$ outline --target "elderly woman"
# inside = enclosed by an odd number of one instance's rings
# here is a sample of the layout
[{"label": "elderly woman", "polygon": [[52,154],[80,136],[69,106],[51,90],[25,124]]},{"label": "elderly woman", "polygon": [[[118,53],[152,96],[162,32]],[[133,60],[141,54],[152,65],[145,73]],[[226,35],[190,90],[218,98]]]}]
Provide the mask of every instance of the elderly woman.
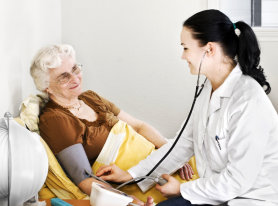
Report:
[{"label": "elderly woman", "polygon": [[[111,129],[120,119],[129,125],[138,133],[154,144],[157,149],[167,142],[158,131],[149,125],[133,117],[120,109],[111,102],[103,98],[94,92],[90,91],[82,92],[82,74],[81,65],[76,63],[75,52],[73,48],[69,45],[53,45],[41,49],[34,58],[30,70],[33,79],[38,90],[48,95],[49,100],[42,112],[40,116],[39,128],[41,136],[48,144],[73,182],[86,194],[90,194],[92,181],[97,181],[89,176],[91,169],[90,165],[94,162],[102,149],[105,143]],[[188,170],[191,177],[191,170]]]}]

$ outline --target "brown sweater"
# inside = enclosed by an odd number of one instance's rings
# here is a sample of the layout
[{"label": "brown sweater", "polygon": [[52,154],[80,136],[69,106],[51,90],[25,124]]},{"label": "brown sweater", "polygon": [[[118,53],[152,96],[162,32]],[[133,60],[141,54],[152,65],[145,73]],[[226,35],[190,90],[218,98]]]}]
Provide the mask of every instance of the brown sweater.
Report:
[{"label": "brown sweater", "polygon": [[118,121],[117,116],[121,110],[112,103],[96,94],[94,91],[86,91],[78,97],[82,100],[98,114],[97,120],[93,122],[90,122],[84,119],[80,119],[72,114],[69,110],[64,108],[53,101],[49,101],[43,110],[40,116],[40,120],[39,124],[40,134],[47,143],[53,152],[55,154],[72,145],[78,143],[82,143],[90,163],[94,162],[101,150],[106,140],[111,129]]}]

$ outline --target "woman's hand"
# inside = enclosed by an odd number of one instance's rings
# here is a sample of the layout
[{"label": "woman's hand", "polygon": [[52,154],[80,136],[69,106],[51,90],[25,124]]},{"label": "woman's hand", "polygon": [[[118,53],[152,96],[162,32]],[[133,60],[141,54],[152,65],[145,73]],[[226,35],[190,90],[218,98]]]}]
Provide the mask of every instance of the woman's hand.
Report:
[{"label": "woman's hand", "polygon": [[101,166],[96,173],[96,176],[98,176],[102,178],[103,180],[108,181],[121,182],[125,182],[132,179],[132,177],[128,172],[121,169],[117,166],[114,164],[110,165]]},{"label": "woman's hand", "polygon": [[171,176],[167,174],[163,174],[162,177],[163,178],[168,181],[167,182],[167,183],[162,186],[158,185],[157,183],[156,188],[156,189],[161,192],[163,196],[168,197],[172,197],[179,196],[180,194],[180,182],[178,180]]},{"label": "woman's hand", "polygon": [[147,202],[145,203],[140,200],[134,196],[130,196],[134,199],[132,203],[137,204],[135,205],[146,206],[154,206],[153,200],[154,199],[150,196],[147,197]]},{"label": "woman's hand", "polygon": [[181,178],[181,179],[189,181],[191,178],[192,180],[192,178],[194,174],[194,172],[192,168],[189,163],[186,163],[183,167],[179,169],[179,174]]},{"label": "woman's hand", "polygon": [[148,198],[147,196],[147,201],[144,205],[143,203],[143,206],[154,206],[153,199],[153,198],[149,196]]}]

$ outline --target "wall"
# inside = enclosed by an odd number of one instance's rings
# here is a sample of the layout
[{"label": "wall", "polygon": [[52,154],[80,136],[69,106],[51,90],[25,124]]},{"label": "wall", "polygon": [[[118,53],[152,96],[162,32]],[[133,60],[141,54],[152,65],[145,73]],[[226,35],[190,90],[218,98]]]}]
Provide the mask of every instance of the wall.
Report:
[{"label": "wall", "polygon": [[1,27],[0,38],[0,53],[1,65],[0,86],[1,90],[0,117],[7,111],[11,112],[13,116],[17,116],[20,102],[30,94],[34,94],[37,93],[32,80],[29,74],[29,68],[32,58],[37,50],[45,44],[56,43],[61,43],[61,6],[60,1],[54,0],[23,0],[19,1],[15,0],[1,0],[0,5],[0,23]]},{"label": "wall", "polygon": [[207,7],[207,0],[189,0],[185,1],[175,0],[119,0],[115,1],[109,0],[62,0],[62,41],[73,45],[77,52],[77,59],[84,65],[84,88],[94,90],[117,105],[128,113],[153,125],[167,137],[172,137],[187,115],[191,104],[196,77],[192,77],[185,62],[181,60],[182,47],[180,45],[180,33],[183,21],[192,14]]},{"label": "wall", "polygon": [[[271,92],[269,96],[277,112],[278,110],[278,74],[277,63],[274,58],[277,58],[278,36],[278,28],[276,27],[268,27],[272,21],[272,23],[278,22],[277,18],[270,9],[271,5],[273,10],[278,6],[277,1],[267,0],[262,0],[262,12],[268,12],[262,14],[262,19],[263,27],[253,27],[258,39],[261,50],[261,60],[260,64],[264,69],[267,80],[270,84],[272,88]],[[250,24],[251,20],[249,17],[251,13],[250,9],[251,5],[251,1],[250,0],[242,2],[241,0],[236,0],[232,1],[226,0],[222,0],[217,3],[217,0],[210,0],[210,2],[216,1],[216,4],[211,8],[215,8],[219,9],[229,16],[233,23],[242,20]],[[277,24],[272,24],[274,26]]]},{"label": "wall", "polygon": [[277,35],[275,39],[271,40],[267,38],[259,38],[259,41],[261,49],[261,64],[264,69],[265,74],[269,83],[270,83],[271,87],[271,93],[268,95],[274,106],[277,112],[278,110],[278,75],[277,58],[278,38],[278,32],[276,31]]},{"label": "wall", "polygon": [[[186,63],[180,59],[182,49],[179,45],[180,41],[179,35],[182,23],[187,17],[200,10],[206,9],[208,0],[190,0],[186,1],[172,0],[170,4],[168,0],[82,0],[77,1],[71,0],[62,0],[62,6],[59,0],[0,0],[0,22],[1,28],[0,37],[0,52],[1,66],[0,85],[1,91],[0,116],[1,118],[6,110],[12,112],[13,116],[17,116],[20,102],[30,94],[37,93],[29,73],[30,61],[37,50],[43,45],[63,42],[72,44],[76,48],[79,61],[84,64],[84,88],[94,90],[103,96],[114,102],[121,108],[136,117],[148,122],[156,127],[167,137],[172,137],[188,113],[191,104],[196,77],[190,75]],[[261,40],[262,56],[262,64],[272,87],[270,98],[278,112],[278,72],[275,59],[277,55],[276,49],[278,45],[277,36],[270,41]]]}]

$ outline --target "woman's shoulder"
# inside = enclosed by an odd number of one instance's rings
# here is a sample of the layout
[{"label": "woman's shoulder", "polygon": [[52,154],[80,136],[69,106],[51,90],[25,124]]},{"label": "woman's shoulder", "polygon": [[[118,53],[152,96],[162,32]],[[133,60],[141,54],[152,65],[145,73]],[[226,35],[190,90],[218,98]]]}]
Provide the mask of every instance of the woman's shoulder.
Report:
[{"label": "woman's shoulder", "polygon": [[65,110],[58,107],[54,105],[50,102],[46,104],[46,105],[42,111],[39,117],[39,120],[40,124],[43,123],[45,123],[49,121],[56,122],[62,122],[68,119],[72,118]]},{"label": "woman's shoulder", "polygon": [[101,99],[99,95],[95,92],[91,90],[88,90],[84,92],[80,95],[80,97],[84,97],[90,99],[95,99],[100,100]]},{"label": "woman's shoulder", "polygon": [[88,90],[80,95],[79,98],[83,100],[85,99],[86,103],[90,106],[97,112],[105,112],[103,113],[112,112],[116,117],[120,112],[120,110],[115,104],[99,95],[95,92],[91,90]]},{"label": "woman's shoulder", "polygon": [[106,103],[102,97],[100,96],[95,92],[91,90],[89,90],[87,91],[82,93],[82,94],[78,97],[84,101],[85,99],[85,101],[88,105],[92,107],[96,110],[100,110],[104,111],[107,109],[105,109],[107,105],[106,104]]},{"label": "woman's shoulder", "polygon": [[49,109],[45,109],[41,114],[39,117],[39,123],[41,124],[45,123],[49,121],[55,122],[59,122],[60,120],[63,121],[63,120],[68,118],[67,115],[66,115],[62,112],[56,109],[51,109],[51,108]]},{"label": "woman's shoulder", "polygon": [[232,98],[230,99],[230,103],[229,105],[235,110],[241,111],[252,108],[254,109],[253,112],[265,112],[269,114],[272,114],[275,110],[269,98],[265,92],[263,88],[256,80],[251,77],[247,75],[242,75],[241,79],[238,82],[234,88]]},{"label": "woman's shoulder", "polygon": [[73,132],[74,128],[79,128],[81,124],[79,120],[75,117],[72,115],[68,114],[65,112],[61,110],[57,109],[48,109],[40,115],[39,122],[39,130],[45,134],[47,134],[52,130],[56,131],[59,127],[59,131],[64,131],[64,133]]},{"label": "woman's shoulder", "polygon": [[236,86],[234,90],[234,95],[233,95],[235,99],[244,101],[250,101],[255,100],[253,101],[262,100],[268,99],[268,98],[262,86],[253,78],[247,75],[242,75]]}]

